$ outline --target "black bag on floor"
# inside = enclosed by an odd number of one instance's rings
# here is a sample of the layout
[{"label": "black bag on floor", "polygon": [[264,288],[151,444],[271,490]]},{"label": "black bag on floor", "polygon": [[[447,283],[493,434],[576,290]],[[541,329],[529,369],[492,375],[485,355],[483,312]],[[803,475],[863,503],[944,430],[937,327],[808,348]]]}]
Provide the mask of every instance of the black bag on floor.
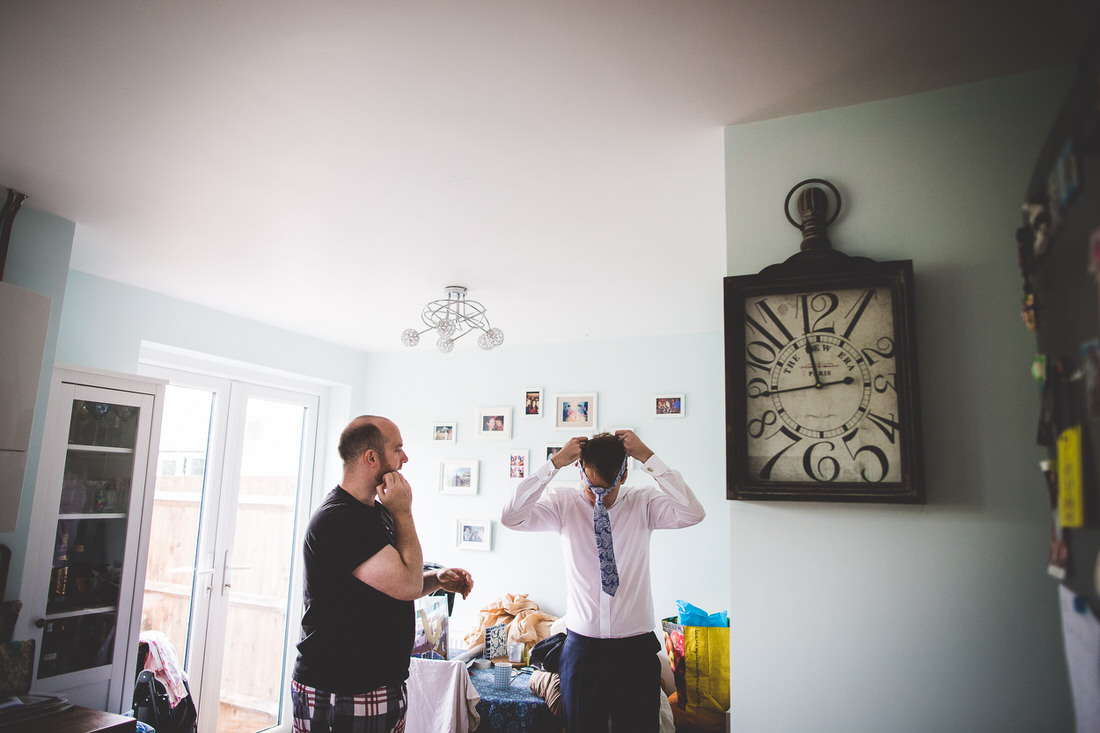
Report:
[{"label": "black bag on floor", "polygon": [[152,671],[144,670],[139,673],[135,684],[132,708],[136,719],[154,728],[157,733],[196,733],[197,712],[188,685],[183,681],[189,695],[179,700],[175,708],[171,707],[167,692],[163,684],[156,680]]}]

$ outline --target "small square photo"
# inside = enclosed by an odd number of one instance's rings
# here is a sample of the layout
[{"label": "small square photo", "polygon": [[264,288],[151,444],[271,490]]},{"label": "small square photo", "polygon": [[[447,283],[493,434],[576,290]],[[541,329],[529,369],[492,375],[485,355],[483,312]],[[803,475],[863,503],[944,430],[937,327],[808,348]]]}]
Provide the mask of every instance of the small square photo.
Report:
[{"label": "small square photo", "polygon": [[512,408],[508,406],[484,407],[479,410],[479,417],[478,421],[480,437],[494,439],[510,439],[512,430]]},{"label": "small square photo", "polygon": [[485,551],[489,551],[491,547],[492,521],[488,519],[458,519],[458,548],[463,549]]},{"label": "small square photo", "polygon": [[432,425],[432,440],[442,442],[455,442],[456,438],[456,424],[453,422],[438,422]]},{"label": "small square photo", "polygon": [[654,417],[663,418],[680,418],[684,417],[684,394],[662,394],[656,396],[654,405],[655,409]]},{"label": "small square photo", "polygon": [[440,492],[444,494],[465,495],[474,495],[478,493],[478,460],[453,460],[441,462]]}]

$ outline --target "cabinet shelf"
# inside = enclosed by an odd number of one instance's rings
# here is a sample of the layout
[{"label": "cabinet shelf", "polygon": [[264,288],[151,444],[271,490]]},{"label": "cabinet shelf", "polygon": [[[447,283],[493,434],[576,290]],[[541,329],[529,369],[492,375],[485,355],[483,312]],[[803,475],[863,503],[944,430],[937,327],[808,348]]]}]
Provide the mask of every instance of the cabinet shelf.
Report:
[{"label": "cabinet shelf", "polygon": [[117,606],[111,605],[109,606],[100,606],[77,608],[63,611],[49,612],[45,615],[43,620],[47,622],[82,616],[105,613],[112,613],[117,612]]},{"label": "cabinet shelf", "polygon": [[74,452],[88,452],[122,454],[133,454],[134,450],[130,448],[115,447],[96,445],[89,445],[68,443],[67,450]]},{"label": "cabinet shelf", "polygon": [[110,513],[102,512],[98,513],[91,512],[87,513],[66,513],[57,515],[58,520],[75,520],[98,519],[125,519],[128,515],[125,513]]}]

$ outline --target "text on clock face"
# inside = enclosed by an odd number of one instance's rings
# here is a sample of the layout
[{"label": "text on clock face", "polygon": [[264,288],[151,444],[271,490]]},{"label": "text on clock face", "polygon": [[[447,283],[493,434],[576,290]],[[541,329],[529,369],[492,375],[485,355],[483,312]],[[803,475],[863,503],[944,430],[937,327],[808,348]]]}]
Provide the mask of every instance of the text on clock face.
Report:
[{"label": "text on clock face", "polygon": [[748,451],[749,466],[761,479],[833,481],[895,481],[900,469],[899,429],[892,300],[887,288],[858,289],[765,296],[746,301],[745,324]]}]

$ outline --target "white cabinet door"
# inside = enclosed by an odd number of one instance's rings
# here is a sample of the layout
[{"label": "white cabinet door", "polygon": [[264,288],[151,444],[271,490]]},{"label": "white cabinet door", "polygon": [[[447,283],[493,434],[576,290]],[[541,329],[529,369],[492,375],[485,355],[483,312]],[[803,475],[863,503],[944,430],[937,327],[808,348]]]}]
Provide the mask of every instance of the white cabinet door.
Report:
[{"label": "white cabinet door", "polygon": [[24,637],[37,639],[33,692],[62,696],[76,704],[117,713],[129,709],[134,679],[154,474],[151,456],[156,456],[165,384],[157,379],[55,368],[38,474],[22,594],[26,607],[22,615]]}]

